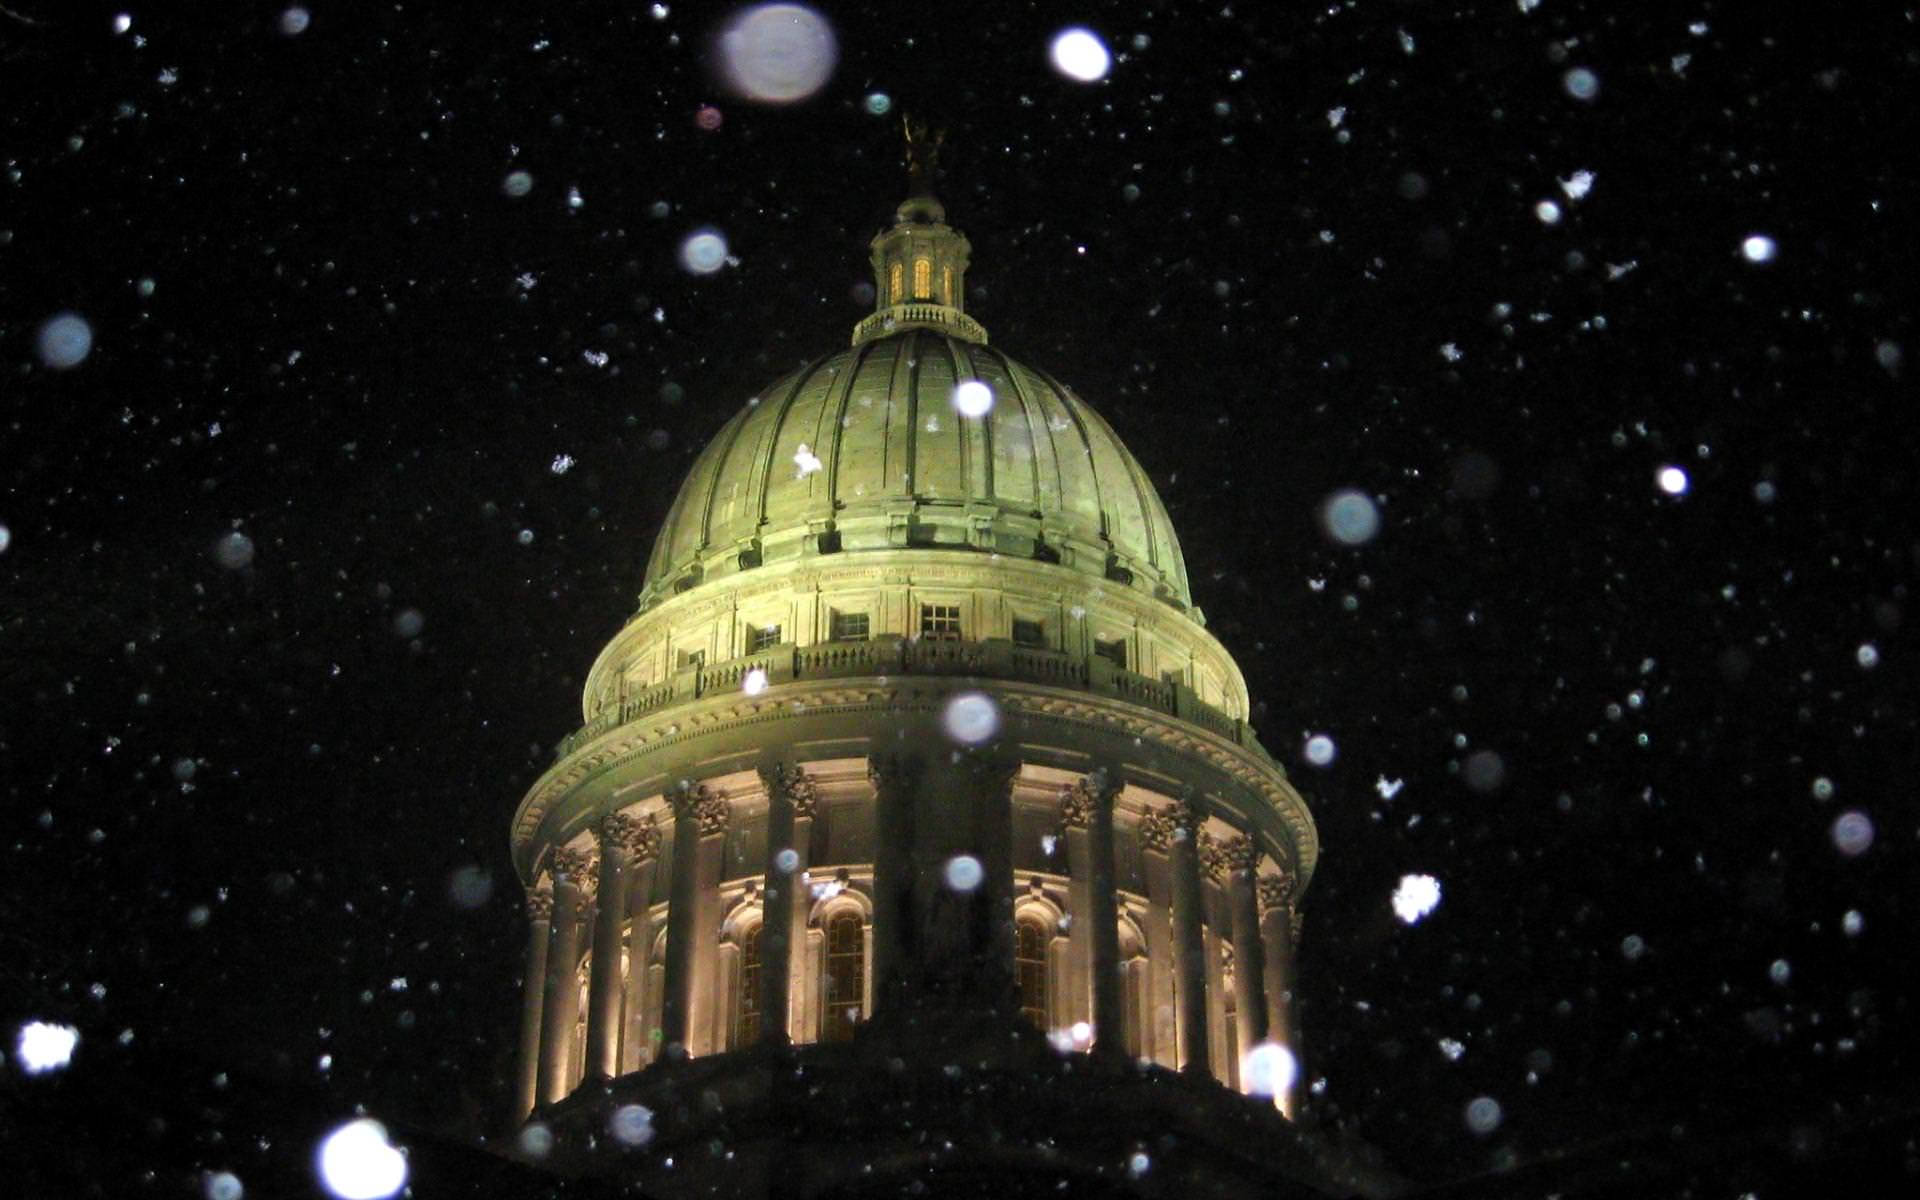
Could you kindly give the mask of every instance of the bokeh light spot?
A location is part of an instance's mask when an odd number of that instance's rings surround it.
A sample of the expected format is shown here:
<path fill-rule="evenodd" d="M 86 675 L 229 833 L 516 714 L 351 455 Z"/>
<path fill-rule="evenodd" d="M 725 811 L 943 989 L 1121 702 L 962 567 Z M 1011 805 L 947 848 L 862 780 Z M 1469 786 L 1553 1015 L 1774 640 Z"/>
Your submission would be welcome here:
<path fill-rule="evenodd" d="M 721 69 L 730 88 L 744 98 L 772 104 L 792 103 L 812 96 L 828 81 L 837 63 L 838 49 L 832 29 L 824 17 L 803 5 L 778 3 L 753 6 L 735 17 L 719 36 Z"/>
<path fill-rule="evenodd" d="M 406 1157 L 389 1141 L 385 1128 L 376 1120 L 361 1118 L 346 1123 L 329 1134 L 320 1145 L 318 1164 L 322 1183 L 338 1200 L 381 1200 L 398 1192 L 405 1184 L 408 1174 Z"/>
<path fill-rule="evenodd" d="M 1091 31 L 1078 26 L 1060 31 L 1051 42 L 1050 58 L 1056 69 L 1069 78 L 1081 82 L 1096 82 L 1107 74 L 1111 65 L 1111 55 L 1101 39 Z"/>

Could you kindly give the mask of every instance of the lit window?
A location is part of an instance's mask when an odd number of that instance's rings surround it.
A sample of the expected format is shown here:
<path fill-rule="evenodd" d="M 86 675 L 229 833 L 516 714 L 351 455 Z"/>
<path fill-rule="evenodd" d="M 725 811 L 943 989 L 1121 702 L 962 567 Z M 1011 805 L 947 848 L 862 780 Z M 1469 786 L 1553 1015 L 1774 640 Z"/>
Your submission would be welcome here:
<path fill-rule="evenodd" d="M 755 653 L 780 644 L 782 629 L 778 624 L 751 629 L 749 637 L 748 653 Z"/>
<path fill-rule="evenodd" d="M 831 620 L 831 640 L 838 642 L 867 640 L 870 635 L 869 614 L 864 612 L 844 612 L 834 611 Z"/>
<path fill-rule="evenodd" d="M 1047 645 L 1044 622 L 1015 618 L 1012 622 L 1012 639 L 1015 644 L 1021 646 L 1043 648 Z"/>
<path fill-rule="evenodd" d="M 864 932 L 862 919 L 858 913 L 844 911 L 830 919 L 826 932 L 825 1001 L 820 1042 L 837 1042 L 850 1040 L 855 1026 L 861 1018 L 864 999 Z"/>
<path fill-rule="evenodd" d="M 925 258 L 917 258 L 914 263 L 914 297 L 919 298 L 929 298 L 931 293 L 931 262 Z"/>
<path fill-rule="evenodd" d="M 761 925 L 756 924 L 741 940 L 739 992 L 733 1043 L 734 1048 L 744 1048 L 759 1040 L 762 1005 Z"/>
<path fill-rule="evenodd" d="M 953 276 L 951 267 L 943 267 L 942 274 L 942 289 L 943 303 L 948 306 L 952 306 L 954 302 L 953 297 Z"/>
<path fill-rule="evenodd" d="M 1045 1031 L 1050 1023 L 1047 990 L 1047 948 L 1050 938 L 1044 922 L 1028 916 L 1018 921 L 1016 928 L 1016 944 L 1015 963 L 1021 1015 L 1037 1028 Z"/>
<path fill-rule="evenodd" d="M 903 288 L 903 267 L 897 262 L 891 265 L 889 273 L 889 303 L 896 303 L 901 299 Z"/>
<path fill-rule="evenodd" d="M 922 604 L 921 609 L 920 634 L 922 638 L 932 640 L 960 640 L 962 634 L 960 620 L 960 607 L 956 605 Z"/>
<path fill-rule="evenodd" d="M 1116 666 L 1122 669 L 1127 667 L 1126 643 L 1124 639 L 1117 639 L 1106 641 L 1095 639 L 1095 654 L 1110 661 Z"/>

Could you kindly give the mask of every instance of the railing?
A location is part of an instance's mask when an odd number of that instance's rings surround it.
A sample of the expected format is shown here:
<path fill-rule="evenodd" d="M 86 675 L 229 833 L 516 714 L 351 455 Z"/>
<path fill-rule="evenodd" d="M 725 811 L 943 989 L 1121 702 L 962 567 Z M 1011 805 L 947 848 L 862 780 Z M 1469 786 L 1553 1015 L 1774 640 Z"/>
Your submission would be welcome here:
<path fill-rule="evenodd" d="M 757 669 L 767 687 L 791 681 L 880 676 L 889 674 L 968 675 L 1065 687 L 1113 697 L 1190 723 L 1240 746 L 1258 747 L 1247 724 L 1200 700 L 1188 687 L 1122 669 L 1100 655 L 1074 656 L 1060 651 L 1015 645 L 1004 639 L 977 641 L 914 639 L 885 635 L 868 640 L 824 643 L 801 647 L 785 643 L 709 667 L 689 668 L 603 709 L 592 721 L 560 741 L 556 756 L 562 758 L 614 727 L 671 704 L 728 692 L 757 691 L 750 678 Z"/>
<path fill-rule="evenodd" d="M 928 303 L 896 304 L 876 312 L 861 320 L 855 327 L 852 344 L 857 345 L 891 333 L 901 327 L 931 325 L 948 330 L 969 341 L 985 345 L 988 339 L 985 329 L 979 322 L 952 307 Z"/>

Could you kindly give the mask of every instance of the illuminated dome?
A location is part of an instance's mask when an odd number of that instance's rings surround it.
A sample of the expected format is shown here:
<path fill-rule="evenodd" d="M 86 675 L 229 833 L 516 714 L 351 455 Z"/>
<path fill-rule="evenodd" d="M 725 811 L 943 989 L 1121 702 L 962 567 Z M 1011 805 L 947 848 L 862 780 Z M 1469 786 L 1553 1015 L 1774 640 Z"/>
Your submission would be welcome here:
<path fill-rule="evenodd" d="M 957 331 L 957 309 L 943 307 L 953 328 L 896 317 L 895 328 L 805 366 L 759 393 L 713 438 L 684 483 L 652 550 L 641 607 L 722 575 L 808 554 L 906 548 L 967 549 L 1050 562 L 1144 591 L 1185 611 L 1192 603 L 1175 529 L 1146 472 L 1094 409 L 1057 380 Z M 956 399 L 956 388 L 969 380 L 986 385 L 987 396 L 974 389 Z M 984 400 L 992 406 L 982 417 L 962 411 Z"/>

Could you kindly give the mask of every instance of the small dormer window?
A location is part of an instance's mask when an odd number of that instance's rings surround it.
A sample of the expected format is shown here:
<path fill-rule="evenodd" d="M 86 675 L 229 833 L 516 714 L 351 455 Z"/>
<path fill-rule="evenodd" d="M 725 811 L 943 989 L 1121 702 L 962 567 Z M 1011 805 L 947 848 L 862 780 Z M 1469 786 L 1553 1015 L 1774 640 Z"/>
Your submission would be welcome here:
<path fill-rule="evenodd" d="M 929 640 L 960 640 L 962 635 L 959 605 L 921 604 L 920 634 L 922 638 Z"/>
<path fill-rule="evenodd" d="M 889 303 L 898 303 L 902 297 L 903 285 L 903 268 L 901 264 L 896 262 L 890 266 L 889 277 Z"/>
<path fill-rule="evenodd" d="M 914 259 L 914 270 L 913 291 L 915 298 L 925 299 L 931 297 L 931 261 L 923 257 Z"/>
<path fill-rule="evenodd" d="M 756 653 L 780 644 L 782 631 L 780 625 L 769 625 L 752 629 L 749 636 L 748 653 Z"/>

